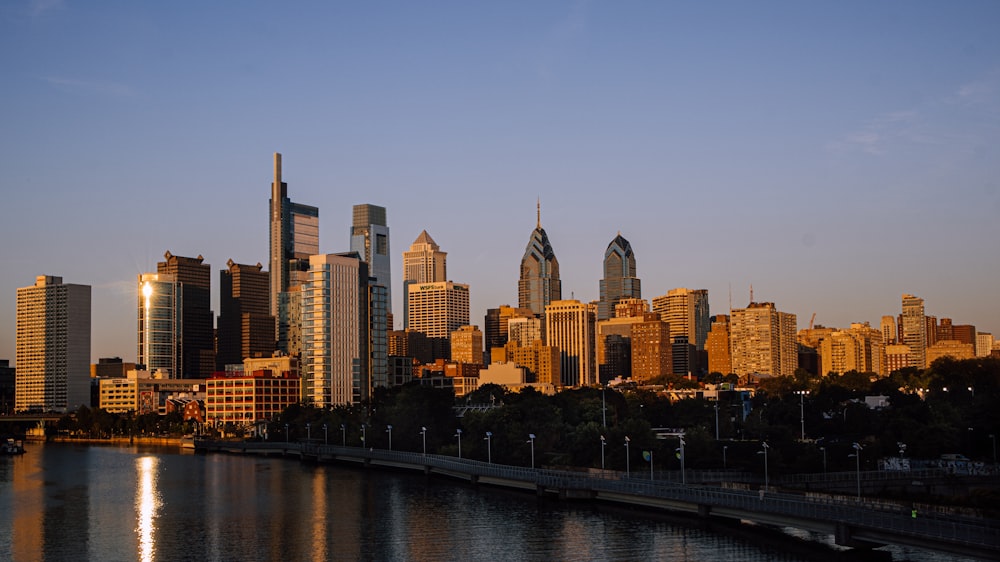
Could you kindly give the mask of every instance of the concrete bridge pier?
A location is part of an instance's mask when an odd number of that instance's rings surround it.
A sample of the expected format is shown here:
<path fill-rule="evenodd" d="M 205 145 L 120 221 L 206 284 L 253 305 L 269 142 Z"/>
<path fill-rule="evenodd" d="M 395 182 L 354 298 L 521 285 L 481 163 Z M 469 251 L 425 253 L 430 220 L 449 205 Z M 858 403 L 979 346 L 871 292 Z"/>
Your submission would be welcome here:
<path fill-rule="evenodd" d="M 853 537 L 852 529 L 849 524 L 842 522 L 836 523 L 834 538 L 837 545 L 849 547 L 856 549 L 869 550 L 881 547 L 886 545 L 869 541 L 857 539 Z"/>

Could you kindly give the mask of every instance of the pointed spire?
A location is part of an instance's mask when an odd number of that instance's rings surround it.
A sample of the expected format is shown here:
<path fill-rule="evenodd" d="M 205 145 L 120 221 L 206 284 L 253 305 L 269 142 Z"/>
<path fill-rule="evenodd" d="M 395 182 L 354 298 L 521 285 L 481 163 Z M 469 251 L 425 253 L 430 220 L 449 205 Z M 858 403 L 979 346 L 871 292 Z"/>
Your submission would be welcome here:
<path fill-rule="evenodd" d="M 537 219 L 536 228 L 541 229 L 540 214 L 540 197 L 539 195 L 537 202 Z"/>

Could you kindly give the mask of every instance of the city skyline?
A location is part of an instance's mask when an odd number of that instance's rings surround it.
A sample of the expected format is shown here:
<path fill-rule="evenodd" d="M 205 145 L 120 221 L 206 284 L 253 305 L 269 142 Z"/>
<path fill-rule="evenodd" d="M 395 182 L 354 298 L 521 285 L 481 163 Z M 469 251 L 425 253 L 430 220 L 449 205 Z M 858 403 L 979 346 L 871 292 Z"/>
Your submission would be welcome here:
<path fill-rule="evenodd" d="M 449 279 L 470 285 L 470 322 L 482 328 L 486 309 L 518 304 L 518 266 L 541 199 L 544 227 L 559 261 L 563 298 L 597 301 L 603 251 L 618 231 L 631 243 L 647 301 L 678 287 L 708 290 L 712 315 L 747 306 L 751 284 L 756 298 L 796 315 L 801 329 L 815 312 L 815 323 L 841 328 L 899 313 L 902 293 L 923 298 L 927 314 L 999 333 L 1000 304 L 994 299 L 1000 204 L 1000 41 L 991 28 L 1000 7 L 991 3 L 948 5 L 913 3 L 702 7 L 642 4 L 624 7 L 579 2 L 515 7 L 451 5 L 432 18 L 424 7 L 315 6 L 280 12 L 253 5 L 237 10 L 207 7 L 196 12 L 159 6 L 85 7 L 64 3 L 11 3 L 0 8 L 0 56 L 11 79 L 0 114 L 7 126 L 0 138 L 1 188 L 8 213 L 0 228 L 0 359 L 14 359 L 15 292 L 43 274 L 93 286 L 92 361 L 111 355 L 134 361 L 136 276 L 152 271 L 165 251 L 204 258 L 216 279 L 228 261 L 268 264 L 267 216 L 273 153 L 281 152 L 289 197 L 320 209 L 319 252 L 348 252 L 353 205 L 385 206 L 396 244 L 390 255 L 393 280 L 402 280 L 402 247 L 426 229 L 449 256 Z M 401 326 L 401 283 L 391 286 L 396 325 Z M 212 282 L 211 311 L 220 311 L 218 282 Z"/>

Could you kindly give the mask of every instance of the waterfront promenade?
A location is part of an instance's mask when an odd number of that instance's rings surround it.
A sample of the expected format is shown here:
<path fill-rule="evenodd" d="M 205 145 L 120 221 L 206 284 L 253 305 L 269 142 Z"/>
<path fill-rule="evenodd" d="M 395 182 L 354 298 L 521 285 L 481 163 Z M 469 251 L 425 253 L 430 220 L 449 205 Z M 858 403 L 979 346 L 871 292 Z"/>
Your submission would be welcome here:
<path fill-rule="evenodd" d="M 888 544 L 918 547 L 985 559 L 996 559 L 1000 554 L 1000 521 L 942 511 L 923 509 L 915 515 L 912 506 L 876 499 L 793 493 L 772 488 L 766 491 L 728 488 L 720 484 L 684 484 L 650 479 L 648 474 L 633 472 L 629 475 L 613 471 L 580 472 L 511 466 L 439 455 L 308 443 L 199 441 L 196 449 L 200 452 L 222 452 L 238 454 L 279 455 L 308 461 L 350 464 L 355 466 L 413 471 L 456 479 L 478 485 L 487 485 L 520 490 L 561 499 L 597 501 L 691 514 L 697 517 L 749 522 L 782 527 L 791 527 L 832 536 L 836 544 L 856 548 L 873 548 Z"/>

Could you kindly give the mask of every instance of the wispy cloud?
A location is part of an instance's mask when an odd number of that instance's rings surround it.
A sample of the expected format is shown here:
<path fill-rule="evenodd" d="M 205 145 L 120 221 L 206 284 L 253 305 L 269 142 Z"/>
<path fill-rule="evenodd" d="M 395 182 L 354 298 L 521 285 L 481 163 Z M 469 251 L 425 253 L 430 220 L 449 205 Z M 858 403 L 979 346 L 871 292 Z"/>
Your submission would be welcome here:
<path fill-rule="evenodd" d="M 119 97 L 127 97 L 131 96 L 135 93 L 130 86 L 123 84 L 114 82 L 91 80 L 83 80 L 49 76 L 41 78 L 46 82 L 65 91 L 71 92 L 95 94 L 106 96 Z"/>
<path fill-rule="evenodd" d="M 863 126 L 860 130 L 848 133 L 837 141 L 831 143 L 830 148 L 837 150 L 845 150 L 856 149 L 872 155 L 880 155 L 884 153 L 889 142 L 900 139 L 905 139 L 912 142 L 929 142 L 929 138 L 918 133 L 919 113 L 913 110 L 905 110 L 886 113 L 873 119 Z"/>
<path fill-rule="evenodd" d="M 38 17 L 54 9 L 61 8 L 64 6 L 63 0 L 30 0 L 28 3 L 28 13 L 33 17 Z"/>
<path fill-rule="evenodd" d="M 958 87 L 954 95 L 947 101 L 954 103 L 969 106 L 988 106 L 994 108 L 1000 107 L 1000 68 L 991 71 L 979 78 L 968 82 Z"/>

